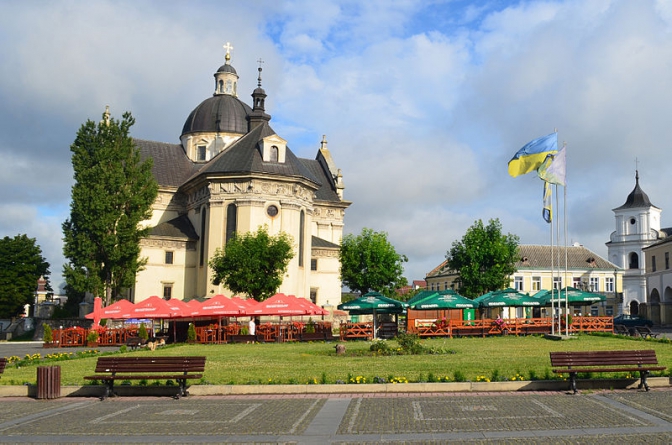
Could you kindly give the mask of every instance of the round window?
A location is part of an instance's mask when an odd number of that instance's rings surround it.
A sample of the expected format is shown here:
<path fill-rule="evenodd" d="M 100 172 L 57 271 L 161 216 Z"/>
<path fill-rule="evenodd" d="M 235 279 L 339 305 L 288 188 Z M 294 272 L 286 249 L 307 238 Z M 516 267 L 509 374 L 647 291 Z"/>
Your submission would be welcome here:
<path fill-rule="evenodd" d="M 636 219 L 635 218 L 631 218 L 630 220 L 630 224 L 633 225 L 636 223 Z"/>
<path fill-rule="evenodd" d="M 267 207 L 267 215 L 271 217 L 273 217 L 277 216 L 278 212 L 278 208 L 274 205 L 271 205 Z"/>

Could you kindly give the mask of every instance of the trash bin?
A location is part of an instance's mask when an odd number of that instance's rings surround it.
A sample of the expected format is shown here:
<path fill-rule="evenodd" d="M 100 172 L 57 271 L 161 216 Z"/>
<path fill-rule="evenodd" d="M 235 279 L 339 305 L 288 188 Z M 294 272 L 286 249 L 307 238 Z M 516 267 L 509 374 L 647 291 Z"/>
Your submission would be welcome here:
<path fill-rule="evenodd" d="M 463 312 L 463 320 L 466 321 L 473 321 L 475 318 L 475 310 L 473 309 L 464 309 Z"/>
<path fill-rule="evenodd" d="M 41 366 L 37 368 L 37 399 L 52 399 L 60 397 L 61 383 L 61 370 L 60 366 Z"/>

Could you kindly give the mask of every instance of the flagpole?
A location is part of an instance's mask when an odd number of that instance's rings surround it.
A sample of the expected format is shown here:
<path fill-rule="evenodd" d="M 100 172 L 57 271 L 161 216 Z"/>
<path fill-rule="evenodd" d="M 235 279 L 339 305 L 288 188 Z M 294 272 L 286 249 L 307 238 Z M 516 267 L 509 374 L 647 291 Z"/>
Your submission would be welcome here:
<path fill-rule="evenodd" d="M 563 215 L 565 246 L 565 280 L 567 280 L 568 274 L 568 257 L 567 234 L 567 212 L 566 208 L 567 190 L 567 184 L 565 183 L 563 190 Z M 569 323 L 568 286 L 565 282 L 565 309 L 566 313 L 565 317 L 566 319 L 565 323 L 566 327 L 566 335 L 569 335 L 570 328 Z"/>
<path fill-rule="evenodd" d="M 552 330 L 551 334 L 554 335 L 555 333 L 555 306 L 554 297 L 555 293 L 554 280 L 555 275 L 554 262 L 553 225 L 551 219 L 551 224 L 549 224 L 550 228 L 550 235 L 551 257 L 551 310 Z"/>

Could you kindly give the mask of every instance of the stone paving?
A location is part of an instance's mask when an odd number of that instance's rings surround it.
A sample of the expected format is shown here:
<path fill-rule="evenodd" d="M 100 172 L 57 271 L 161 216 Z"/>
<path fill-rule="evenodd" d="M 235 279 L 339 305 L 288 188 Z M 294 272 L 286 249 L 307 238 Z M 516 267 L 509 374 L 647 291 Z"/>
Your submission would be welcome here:
<path fill-rule="evenodd" d="M 544 392 L 432 394 L 388 394 L 192 396 L 178 400 L 154 397 L 117 397 L 101 401 L 91 398 L 63 398 L 52 400 L 35 400 L 30 398 L 8 397 L 0 399 L 0 443 L 231 443 L 364 444 L 371 443 L 422 444 L 457 443 L 482 444 L 506 443 L 511 444 L 665 444 L 672 443 L 672 389 L 653 389 L 648 393 L 632 390 L 604 391 L 574 395 L 554 391 Z"/>

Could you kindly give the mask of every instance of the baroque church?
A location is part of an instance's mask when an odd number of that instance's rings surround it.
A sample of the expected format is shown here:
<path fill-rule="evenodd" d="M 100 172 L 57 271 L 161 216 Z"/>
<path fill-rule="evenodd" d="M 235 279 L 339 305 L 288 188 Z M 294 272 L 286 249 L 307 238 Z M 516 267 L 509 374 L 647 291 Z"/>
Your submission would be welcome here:
<path fill-rule="evenodd" d="M 187 117 L 177 144 L 135 139 L 143 159 L 153 158 L 153 173 L 159 185 L 159 194 L 153 206 L 150 236 L 141 243 L 141 257 L 149 258 L 145 269 L 138 273 L 131 301 L 141 301 L 153 295 L 186 300 L 211 297 L 217 294 L 232 295 L 224 286 L 212 284 L 213 271 L 207 264 L 218 248 L 223 248 L 235 233 L 255 232 L 265 225 L 272 236 L 284 231 L 293 238 L 294 256 L 278 292 L 308 299 L 319 305 L 337 305 L 341 298 L 339 248 L 343 232 L 345 211 L 351 203 L 345 200 L 343 178 L 332 157 L 324 136 L 314 159 L 298 158 L 290 149 L 287 141 L 277 134 L 270 125 L 271 117 L 265 110 L 266 93 L 261 85 L 262 68 L 258 69 L 258 86 L 252 93 L 252 107 L 238 97 L 238 75 L 231 63 L 230 46 L 227 42 L 225 62 L 214 74 L 214 94 L 200 103 Z"/>

